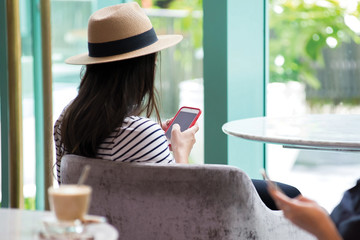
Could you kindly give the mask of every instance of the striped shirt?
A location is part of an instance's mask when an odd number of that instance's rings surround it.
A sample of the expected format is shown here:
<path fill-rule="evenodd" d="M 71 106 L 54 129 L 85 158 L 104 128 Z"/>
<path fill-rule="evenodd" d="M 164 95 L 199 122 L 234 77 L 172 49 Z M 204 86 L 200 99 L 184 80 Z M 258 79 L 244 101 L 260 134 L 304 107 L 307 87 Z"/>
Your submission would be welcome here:
<path fill-rule="evenodd" d="M 115 129 L 97 148 L 97 153 L 96 158 L 108 160 L 126 162 L 167 163 L 174 163 L 175 161 L 169 149 L 167 140 L 162 129 L 159 124 L 147 118 L 136 116 L 132 116 L 124 119 L 122 126 Z M 56 151 L 56 164 L 58 181 L 60 181 L 60 165 L 62 156 L 67 153 L 63 146 L 60 145 L 61 133 L 61 124 L 64 111 L 55 123 L 54 130 L 54 136 Z"/>

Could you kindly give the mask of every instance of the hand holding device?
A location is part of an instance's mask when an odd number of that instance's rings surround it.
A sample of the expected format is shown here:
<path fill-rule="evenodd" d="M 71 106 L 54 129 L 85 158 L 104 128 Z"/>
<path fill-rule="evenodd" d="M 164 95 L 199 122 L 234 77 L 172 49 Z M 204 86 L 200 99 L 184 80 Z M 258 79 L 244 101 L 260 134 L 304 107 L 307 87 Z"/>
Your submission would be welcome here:
<path fill-rule="evenodd" d="M 171 139 L 171 134 L 172 128 L 174 124 L 179 124 L 180 128 L 181 133 L 182 132 L 191 127 L 195 124 L 201 113 L 201 110 L 197 108 L 187 107 L 183 106 L 185 107 L 181 107 L 175 116 L 171 121 L 168 127 L 165 132 L 165 135 L 170 143 Z"/>
<path fill-rule="evenodd" d="M 262 174 L 264 181 L 265 179 L 270 189 L 271 188 L 273 190 L 282 192 L 283 193 L 282 191 L 275 182 L 272 181 L 268 176 L 264 168 L 263 170 L 262 168 L 261 173 Z"/>
<path fill-rule="evenodd" d="M 171 146 L 170 146 L 173 152 L 173 155 L 175 159 L 176 163 L 188 163 L 188 158 L 193 147 L 196 141 L 195 135 L 199 128 L 197 124 L 196 124 L 192 127 L 181 132 L 179 124 L 174 124 L 173 127 L 172 131 Z"/>
<path fill-rule="evenodd" d="M 339 233 L 334 223 L 328 214 L 325 209 L 320 206 L 314 201 L 300 195 L 294 199 L 287 197 L 276 184 L 271 180 L 269 178 L 264 170 L 260 171 L 269 185 L 269 193 L 273 198 L 277 205 L 283 212 L 284 216 L 297 226 L 309 232 L 315 236 L 320 240 L 323 239 L 330 240 L 341 240 L 342 238 Z"/>

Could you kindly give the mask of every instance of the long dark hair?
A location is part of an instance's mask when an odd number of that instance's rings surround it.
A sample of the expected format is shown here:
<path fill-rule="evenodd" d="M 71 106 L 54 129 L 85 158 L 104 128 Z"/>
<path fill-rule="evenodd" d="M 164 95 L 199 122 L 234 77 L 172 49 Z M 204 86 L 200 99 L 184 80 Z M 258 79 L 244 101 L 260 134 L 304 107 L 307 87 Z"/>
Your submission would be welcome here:
<path fill-rule="evenodd" d="M 157 105 L 157 94 L 154 86 L 156 53 L 144 56 L 115 62 L 87 65 L 80 84 L 78 95 L 68 107 L 65 112 L 62 122 L 61 129 L 61 142 L 66 151 L 70 153 L 87 157 L 96 157 L 96 147 L 117 128 L 121 126 L 125 118 L 132 115 L 139 115 L 144 112 L 148 118 L 155 109 L 157 119 L 160 121 L 159 113 Z"/>

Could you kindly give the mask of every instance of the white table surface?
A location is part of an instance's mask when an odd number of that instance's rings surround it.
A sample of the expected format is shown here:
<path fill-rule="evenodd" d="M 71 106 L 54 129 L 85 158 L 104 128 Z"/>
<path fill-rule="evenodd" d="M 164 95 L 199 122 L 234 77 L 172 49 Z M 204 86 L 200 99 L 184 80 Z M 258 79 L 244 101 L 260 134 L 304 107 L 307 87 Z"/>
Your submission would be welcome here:
<path fill-rule="evenodd" d="M 287 117 L 263 117 L 243 119 L 229 122 L 223 125 L 222 130 L 227 134 L 250 140 L 268 143 L 282 144 L 284 147 L 312 149 L 348 151 L 360 151 L 360 115 L 349 115 L 326 114 L 322 115 L 310 115 Z"/>
<path fill-rule="evenodd" d="M 43 220 L 53 216 L 52 212 L 46 211 L 35 211 L 15 209 L 0 208 L 0 239 L 13 240 L 36 240 L 41 239 L 38 232 L 43 230 Z M 88 231 L 94 234 L 96 240 L 114 240 L 118 239 L 118 234 L 115 228 L 109 224 L 105 223 L 98 223 L 94 224 L 90 224 L 86 227 Z"/>

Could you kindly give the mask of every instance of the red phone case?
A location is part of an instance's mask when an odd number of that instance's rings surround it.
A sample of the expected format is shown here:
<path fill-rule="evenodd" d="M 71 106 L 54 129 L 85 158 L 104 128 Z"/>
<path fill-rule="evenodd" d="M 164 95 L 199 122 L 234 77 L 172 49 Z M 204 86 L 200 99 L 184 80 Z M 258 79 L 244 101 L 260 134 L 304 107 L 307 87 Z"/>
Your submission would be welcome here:
<path fill-rule="evenodd" d="M 177 116 L 183 108 L 194 109 L 199 111 L 195 118 L 194 119 L 191 123 L 189 127 L 189 128 L 193 126 L 194 126 L 194 125 L 198 119 L 201 114 L 201 110 L 198 108 L 184 106 L 180 108 L 169 124 L 166 130 L 165 129 L 165 133 L 167 132 L 169 128 L 172 124 L 174 120 L 175 120 Z"/>

